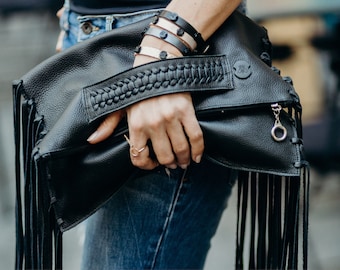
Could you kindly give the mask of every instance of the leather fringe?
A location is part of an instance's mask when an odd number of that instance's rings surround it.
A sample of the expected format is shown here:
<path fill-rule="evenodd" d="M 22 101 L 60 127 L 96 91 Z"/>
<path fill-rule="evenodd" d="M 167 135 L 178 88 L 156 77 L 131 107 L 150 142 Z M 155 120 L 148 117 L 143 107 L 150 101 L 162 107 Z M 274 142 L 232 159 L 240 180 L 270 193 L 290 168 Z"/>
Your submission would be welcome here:
<path fill-rule="evenodd" d="M 16 190 L 16 254 L 15 269 L 19 270 L 24 269 L 32 269 L 36 270 L 49 269 L 62 269 L 62 234 L 59 229 L 55 220 L 49 197 L 48 186 L 42 175 L 42 165 L 38 153 L 34 147 L 40 139 L 44 136 L 43 129 L 43 118 L 36 112 L 36 108 L 33 100 L 26 100 L 22 102 L 22 82 L 17 80 L 13 85 L 15 144 Z M 22 191 L 25 196 L 22 198 Z"/>
<path fill-rule="evenodd" d="M 294 165 L 302 170 L 301 177 L 288 177 L 252 172 L 239 171 L 238 190 L 238 205 L 236 251 L 236 269 L 286 269 L 298 269 L 299 246 L 302 246 L 303 260 L 302 265 L 303 269 L 307 269 L 308 237 L 309 177 L 308 164 L 303 160 Z M 43 161 L 35 147 L 45 134 L 43 130 L 43 117 L 37 113 L 34 100 L 26 99 L 22 102 L 23 90 L 21 81 L 17 81 L 13 86 L 15 135 L 16 193 L 16 269 L 62 269 L 62 233 L 58 227 L 49 196 L 48 181 L 48 172 L 45 171 Z M 300 145 L 302 150 L 301 108 L 296 108 L 288 113 L 294 117 L 297 129 L 297 138 L 291 142 Z M 249 255 L 245 251 L 245 242 L 249 240 Z M 249 258 L 248 266 L 243 262 L 246 254 Z M 302 231 L 302 245 L 299 236 L 300 227 Z M 23 189 L 24 198 L 20 195 Z M 250 229 L 246 231 L 248 222 Z"/>
<path fill-rule="evenodd" d="M 238 186 L 236 253 L 235 269 L 246 269 L 287 269 L 291 270 L 300 268 L 304 269 L 308 269 L 308 237 L 309 203 L 310 175 L 309 165 L 304 156 L 303 144 L 302 123 L 301 119 L 302 109 L 298 97 L 292 92 L 291 94 L 296 100 L 295 106 L 288 109 L 288 113 L 294 122 L 296 127 L 297 137 L 292 139 L 291 143 L 299 145 L 301 156 L 301 161 L 295 163 L 294 166 L 301 169 L 301 175 L 289 177 L 262 173 L 239 171 Z M 245 254 L 245 240 L 249 241 L 249 254 Z M 244 259 L 245 255 L 249 257 L 248 265 L 245 265 Z M 293 83 L 290 77 L 282 78 L 293 85 Z M 302 253 L 302 264 L 300 267 L 298 259 Z M 298 238 L 302 231 L 302 240 Z M 247 223 L 250 228 L 246 231 Z M 302 252 L 298 249 L 302 247 Z"/>
<path fill-rule="evenodd" d="M 308 257 L 308 216 L 309 194 L 309 170 L 307 166 L 302 169 L 302 177 L 284 177 L 260 173 L 248 172 L 239 172 L 238 187 L 238 204 L 237 227 L 236 252 L 236 269 L 279 269 L 298 269 L 299 248 L 301 240 L 299 237 L 299 231 L 302 230 L 302 252 L 303 258 L 302 269 L 307 269 Z M 249 245 L 249 255 L 245 253 L 246 238 Z M 244 260 L 245 255 L 249 256 L 249 261 L 247 266 Z M 249 223 L 249 231 L 245 230 Z"/>

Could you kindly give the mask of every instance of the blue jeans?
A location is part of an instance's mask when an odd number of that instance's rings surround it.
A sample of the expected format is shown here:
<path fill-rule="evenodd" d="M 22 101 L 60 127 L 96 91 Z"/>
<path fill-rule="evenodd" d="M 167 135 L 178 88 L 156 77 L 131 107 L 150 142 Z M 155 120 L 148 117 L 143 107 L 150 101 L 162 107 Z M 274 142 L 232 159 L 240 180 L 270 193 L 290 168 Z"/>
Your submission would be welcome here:
<path fill-rule="evenodd" d="M 65 11 L 63 15 L 60 20 L 60 26 L 63 31 L 65 31 L 65 36 L 63 42 L 63 49 L 67 49 L 77 43 L 91 38 L 100 34 L 125 25 L 154 16 L 158 10 L 152 10 L 137 12 L 126 14 L 95 15 L 83 16 L 74 12 L 70 11 L 66 5 Z"/>
<path fill-rule="evenodd" d="M 163 167 L 159 167 L 151 171 L 140 171 L 127 180 L 126 184 L 99 210 L 86 221 L 86 233 L 82 265 L 82 270 L 149 269 L 202 269 L 210 246 L 210 242 L 217 229 L 221 217 L 226 205 L 236 178 L 236 172 L 220 166 L 203 159 L 200 164 L 193 164 L 185 171 L 179 168 L 175 170 L 170 170 Z M 88 16 L 82 17 L 72 12 L 66 11 L 61 19 L 61 24 L 66 33 L 64 41 L 64 49 L 76 43 L 104 32 L 149 16 L 153 16 L 154 12 L 121 15 L 97 16 Z"/>

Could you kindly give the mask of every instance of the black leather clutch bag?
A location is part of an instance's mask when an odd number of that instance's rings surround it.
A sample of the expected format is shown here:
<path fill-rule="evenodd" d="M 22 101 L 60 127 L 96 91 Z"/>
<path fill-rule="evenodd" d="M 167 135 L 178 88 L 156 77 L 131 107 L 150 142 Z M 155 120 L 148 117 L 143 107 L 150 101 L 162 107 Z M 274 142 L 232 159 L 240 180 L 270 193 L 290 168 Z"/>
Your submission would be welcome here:
<path fill-rule="evenodd" d="M 52 260 L 51 250 L 53 240 L 58 245 L 61 233 L 71 228 L 91 215 L 113 195 L 136 168 L 132 166 L 129 156 L 129 147 L 123 135 L 127 133 L 127 125 L 123 120 L 117 131 L 107 140 L 97 145 L 89 145 L 86 140 L 107 114 L 126 107 L 138 101 L 159 95 L 184 91 L 191 91 L 198 119 L 203 131 L 206 146 L 204 157 L 224 166 L 247 172 L 291 178 L 299 182 L 301 170 L 306 164 L 302 156 L 301 109 L 299 99 L 289 78 L 282 78 L 277 69 L 271 67 L 270 54 L 271 45 L 265 30 L 245 16 L 235 12 L 208 41 L 210 46 L 205 55 L 193 56 L 160 61 L 132 68 L 134 48 L 140 43 L 142 30 L 149 24 L 148 20 L 120 28 L 75 46 L 46 60 L 14 83 L 18 202 L 17 216 L 18 234 L 17 267 L 21 267 L 23 259 L 27 268 L 50 268 Z M 20 185 L 20 154 L 21 148 L 23 153 L 23 173 L 25 180 L 25 221 L 22 220 Z M 60 254 L 56 253 L 55 260 L 60 265 Z M 21 225 L 25 224 L 25 235 Z M 56 239 L 52 240 L 52 230 Z"/>

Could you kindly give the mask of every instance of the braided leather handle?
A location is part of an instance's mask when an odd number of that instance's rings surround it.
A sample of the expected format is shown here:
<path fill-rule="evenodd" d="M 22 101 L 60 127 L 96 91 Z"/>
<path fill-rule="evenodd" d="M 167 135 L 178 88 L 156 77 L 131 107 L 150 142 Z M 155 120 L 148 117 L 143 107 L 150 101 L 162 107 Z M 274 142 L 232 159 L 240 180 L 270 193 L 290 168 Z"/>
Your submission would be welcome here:
<path fill-rule="evenodd" d="M 193 91 L 222 90 L 231 90 L 234 88 L 231 68 L 225 56 L 220 55 L 218 56 L 203 56 L 178 58 L 155 62 L 134 68 L 114 76 L 100 83 L 87 87 L 83 89 L 83 96 L 88 117 L 88 121 L 91 122 L 107 113 L 119 110 L 139 101 L 164 94 Z"/>

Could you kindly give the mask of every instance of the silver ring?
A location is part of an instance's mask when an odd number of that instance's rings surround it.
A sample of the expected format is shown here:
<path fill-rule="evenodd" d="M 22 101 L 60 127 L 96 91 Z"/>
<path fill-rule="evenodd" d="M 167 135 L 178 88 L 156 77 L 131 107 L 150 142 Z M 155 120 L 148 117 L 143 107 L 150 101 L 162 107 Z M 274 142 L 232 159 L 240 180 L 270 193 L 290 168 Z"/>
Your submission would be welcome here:
<path fill-rule="evenodd" d="M 286 139 L 287 135 L 287 131 L 285 127 L 280 124 L 276 125 L 272 128 L 271 133 L 272 136 L 275 141 L 280 142 Z M 276 134 L 277 131 L 281 131 L 281 133 L 282 133 L 280 137 L 279 138 Z"/>

